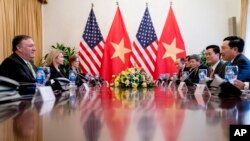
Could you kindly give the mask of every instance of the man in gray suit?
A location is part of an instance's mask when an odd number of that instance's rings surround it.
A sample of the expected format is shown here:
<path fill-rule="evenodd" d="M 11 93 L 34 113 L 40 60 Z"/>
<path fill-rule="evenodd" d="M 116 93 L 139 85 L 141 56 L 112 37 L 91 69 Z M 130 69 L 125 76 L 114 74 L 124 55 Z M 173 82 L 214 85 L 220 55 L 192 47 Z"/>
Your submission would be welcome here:
<path fill-rule="evenodd" d="M 223 60 L 227 61 L 227 64 L 231 65 L 235 65 L 238 66 L 238 74 L 237 79 L 242 81 L 246 81 L 249 77 L 250 79 L 250 62 L 248 58 L 242 54 L 242 53 L 244 49 L 244 40 L 241 38 L 237 36 L 229 36 L 224 39 L 221 48 L 221 55 Z"/>
<path fill-rule="evenodd" d="M 209 72 L 208 76 L 213 79 L 215 74 L 219 75 L 222 78 L 224 78 L 225 71 L 225 67 L 224 62 L 220 60 L 220 50 L 219 46 L 215 45 L 210 45 L 206 47 L 205 54 L 207 64 L 210 66 Z"/>
<path fill-rule="evenodd" d="M 16 35 L 12 41 L 12 49 L 13 53 L 7 58 L 3 61 L 0 67 L 0 75 L 3 76 L 13 79 L 19 82 L 23 82 L 34 83 L 35 81 L 35 69 L 36 69 L 32 62 L 35 56 L 35 52 L 36 50 L 34 42 L 30 36 L 24 35 Z"/>

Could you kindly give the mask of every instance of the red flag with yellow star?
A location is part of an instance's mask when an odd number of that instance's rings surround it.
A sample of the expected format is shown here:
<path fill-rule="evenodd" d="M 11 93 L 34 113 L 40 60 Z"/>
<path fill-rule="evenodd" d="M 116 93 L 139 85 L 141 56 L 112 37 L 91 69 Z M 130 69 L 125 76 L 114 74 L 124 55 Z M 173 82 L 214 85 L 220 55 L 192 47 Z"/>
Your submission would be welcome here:
<path fill-rule="evenodd" d="M 179 29 L 175 16 L 172 9 L 172 6 L 170 6 L 169 12 L 167 18 L 161 37 L 159 41 L 158 48 L 156 63 L 154 79 L 158 79 L 159 75 L 161 74 L 168 73 L 172 74 L 176 72 L 177 72 L 177 68 L 176 68 L 174 63 L 176 60 L 176 58 L 185 57 L 186 55 L 185 47 L 184 42 Z"/>
<path fill-rule="evenodd" d="M 104 49 L 104 55 L 102 61 L 101 73 L 101 77 L 105 80 L 109 82 L 111 81 L 112 75 L 116 75 L 120 73 L 123 70 L 129 67 L 131 67 L 130 59 L 131 53 L 132 55 L 131 48 L 131 43 L 125 27 L 121 13 L 119 7 L 117 7 L 116 15 L 115 16 L 108 35 Z"/>

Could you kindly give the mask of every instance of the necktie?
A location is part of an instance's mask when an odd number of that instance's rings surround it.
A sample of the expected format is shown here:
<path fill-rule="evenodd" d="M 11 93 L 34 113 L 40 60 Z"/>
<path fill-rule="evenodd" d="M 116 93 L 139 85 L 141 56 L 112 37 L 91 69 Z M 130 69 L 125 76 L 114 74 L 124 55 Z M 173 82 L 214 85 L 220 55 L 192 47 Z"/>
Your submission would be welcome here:
<path fill-rule="evenodd" d="M 213 78 L 214 78 L 214 71 L 212 67 L 210 70 L 210 76 L 208 77 Z"/>
<path fill-rule="evenodd" d="M 30 70 L 31 71 L 34 78 L 35 78 L 36 75 L 34 70 L 30 62 L 27 62 L 27 65 Z"/>
<path fill-rule="evenodd" d="M 182 76 L 182 72 L 183 74 L 182 70 L 179 70 L 178 74 L 178 78 L 181 78 Z"/>

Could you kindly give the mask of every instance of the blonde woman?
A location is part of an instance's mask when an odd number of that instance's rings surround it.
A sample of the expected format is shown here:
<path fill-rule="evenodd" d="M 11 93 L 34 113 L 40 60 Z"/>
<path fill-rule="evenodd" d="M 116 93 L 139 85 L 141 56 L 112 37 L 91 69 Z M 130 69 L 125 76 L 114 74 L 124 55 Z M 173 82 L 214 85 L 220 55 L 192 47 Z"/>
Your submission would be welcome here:
<path fill-rule="evenodd" d="M 50 78 L 51 79 L 53 79 L 59 77 L 63 77 L 67 78 L 65 74 L 64 74 L 60 68 L 61 65 L 63 65 L 64 59 L 63 52 L 59 50 L 55 49 L 53 50 L 51 50 L 46 59 L 46 64 L 49 68 L 50 66 L 50 73 L 51 71 Z"/>

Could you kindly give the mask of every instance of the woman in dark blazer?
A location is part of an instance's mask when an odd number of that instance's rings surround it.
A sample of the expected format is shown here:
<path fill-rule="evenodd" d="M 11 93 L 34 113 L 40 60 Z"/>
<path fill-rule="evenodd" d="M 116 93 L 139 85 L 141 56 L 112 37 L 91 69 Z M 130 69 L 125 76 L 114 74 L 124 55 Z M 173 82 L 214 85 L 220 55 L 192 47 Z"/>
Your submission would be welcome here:
<path fill-rule="evenodd" d="M 67 72 L 67 76 L 69 76 L 69 71 L 74 71 L 76 75 L 76 84 L 77 86 L 81 86 L 83 84 L 83 80 L 80 78 L 85 76 L 83 75 L 85 74 L 80 74 L 79 67 L 80 59 L 79 61 L 79 56 L 75 54 L 71 56 L 70 55 L 69 62 L 69 70 Z"/>
<path fill-rule="evenodd" d="M 51 50 L 46 59 L 46 64 L 49 68 L 50 66 L 50 79 L 58 78 L 59 77 L 63 77 L 67 78 L 65 73 L 60 69 L 60 66 L 63 64 L 64 60 L 63 52 L 59 50 L 55 49 L 53 50 Z"/>

